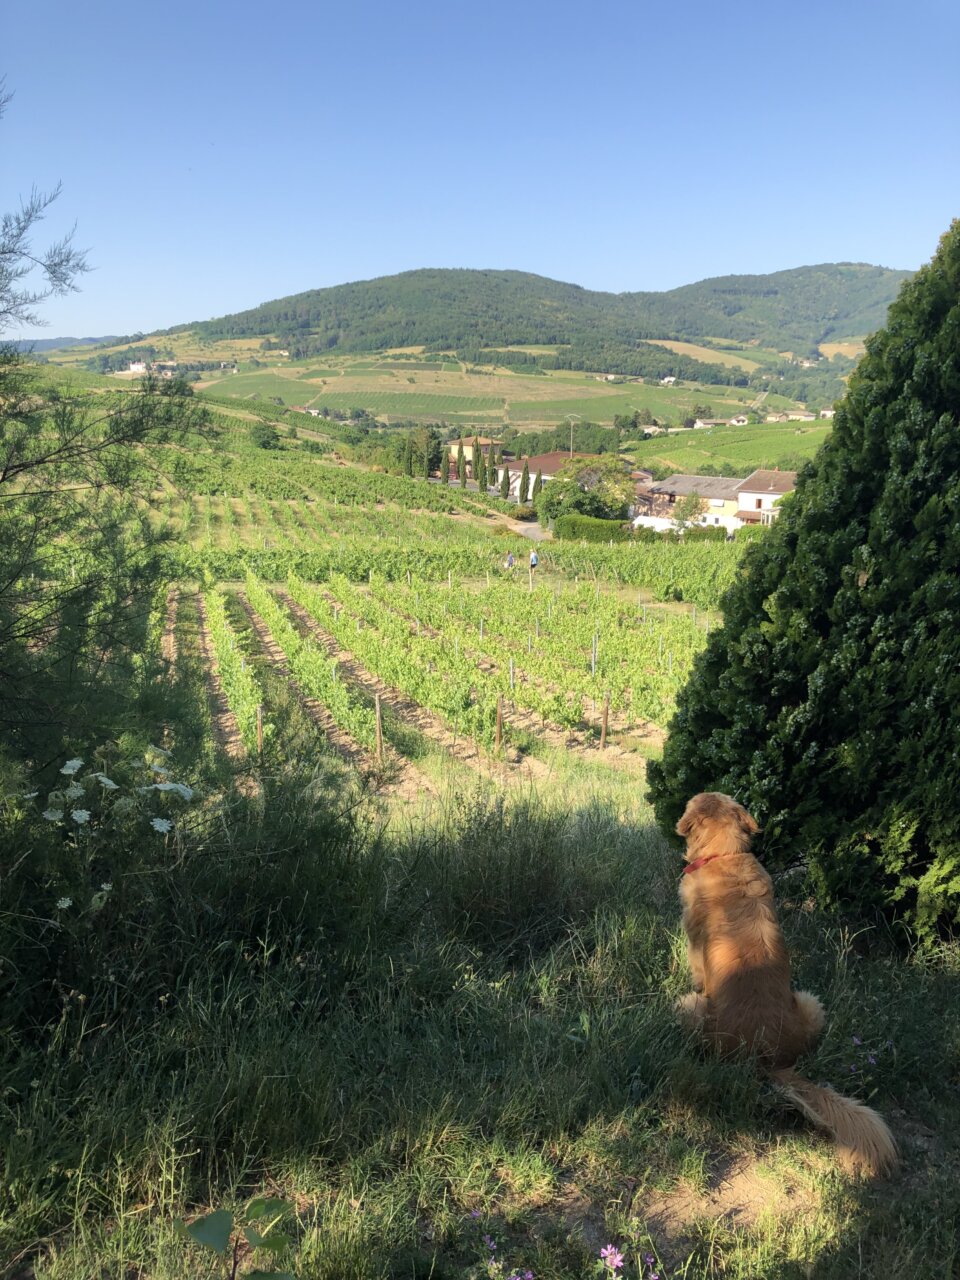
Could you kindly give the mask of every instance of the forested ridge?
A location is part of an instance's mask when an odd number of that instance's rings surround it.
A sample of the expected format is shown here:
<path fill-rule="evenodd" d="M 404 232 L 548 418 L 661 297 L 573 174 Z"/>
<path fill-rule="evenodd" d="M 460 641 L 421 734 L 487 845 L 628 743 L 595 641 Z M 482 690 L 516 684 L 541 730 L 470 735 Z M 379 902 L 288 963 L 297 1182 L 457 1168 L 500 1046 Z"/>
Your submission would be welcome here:
<path fill-rule="evenodd" d="M 517 271 L 424 269 L 297 294 L 193 326 L 207 337 L 255 336 L 274 337 L 293 344 L 302 356 L 329 350 L 356 351 L 415 345 L 438 348 L 474 350 L 495 345 L 562 345 L 569 348 L 561 363 L 589 356 L 589 367 L 604 367 L 649 338 L 719 338 L 805 353 L 820 342 L 864 335 L 882 326 L 888 306 L 908 272 L 861 264 L 824 264 L 765 275 L 718 277 L 662 293 L 603 293 Z"/>

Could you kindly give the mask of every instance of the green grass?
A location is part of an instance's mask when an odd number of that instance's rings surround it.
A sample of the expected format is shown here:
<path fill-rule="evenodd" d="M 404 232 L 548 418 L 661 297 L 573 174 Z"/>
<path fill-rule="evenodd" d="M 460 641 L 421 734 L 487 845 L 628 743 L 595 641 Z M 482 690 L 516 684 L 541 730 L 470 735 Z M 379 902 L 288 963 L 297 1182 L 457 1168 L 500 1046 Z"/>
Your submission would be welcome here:
<path fill-rule="evenodd" d="M 725 426 L 708 430 L 691 431 L 660 436 L 630 447 L 629 456 L 639 466 L 654 465 L 685 473 L 698 474 L 702 466 L 730 463 L 744 472 L 757 468 L 772 468 L 794 458 L 811 459 L 830 432 L 830 424 L 794 423 L 747 426 L 743 428 Z"/>
<path fill-rule="evenodd" d="M 464 418 L 501 418 L 516 425 L 557 423 L 572 414 L 582 420 L 610 423 L 617 414 L 627 415 L 646 407 L 658 418 L 678 422 L 698 405 L 709 404 L 716 416 L 731 416 L 752 402 L 756 393 L 749 389 L 684 383 L 678 387 L 662 387 L 657 383 L 605 384 L 591 374 L 575 371 L 553 371 L 536 378 L 505 371 L 496 376 L 496 394 L 485 394 L 492 379 L 476 376 L 466 386 L 458 371 L 455 380 L 445 376 L 455 368 L 415 361 L 391 363 L 370 358 L 341 357 L 336 365 L 290 364 L 280 360 L 278 368 L 264 368 L 219 379 L 210 389 L 216 395 L 251 401 L 255 406 L 269 409 L 271 399 L 278 396 L 288 405 L 298 403 L 344 410 L 360 406 L 382 418 L 406 417 L 454 422 Z M 793 402 L 771 394 L 764 402 L 764 410 L 793 406 Z M 371 385 L 341 391 L 341 374 Z M 545 398 L 546 388 L 556 389 L 556 394 Z"/>
<path fill-rule="evenodd" d="M 960 971 L 952 948 L 928 959 L 899 955 L 882 931 L 857 935 L 843 922 L 804 909 L 801 885 L 781 895 L 799 983 L 821 993 L 831 1015 L 826 1038 L 807 1072 L 872 1097 L 904 1143 L 905 1168 L 888 1186 L 858 1187 L 838 1175 L 828 1147 L 745 1066 L 708 1060 L 676 1030 L 669 1005 L 685 984 L 677 935 L 676 863 L 642 807 L 565 794 L 560 803 L 521 798 L 506 804 L 485 785 L 458 794 L 430 825 L 388 835 L 336 800 L 335 784 L 318 771 L 308 785 L 268 771 L 263 806 L 207 802 L 175 846 L 123 882 L 123 892 L 91 929 L 82 914 L 64 920 L 54 988 L 42 962 L 4 1003 L 6 1091 L 0 1105 L 4 1196 L 0 1253 L 29 1277 L 213 1274 L 172 1233 L 173 1217 L 241 1203 L 263 1189 L 292 1203 L 299 1277 L 483 1276 L 489 1234 L 506 1266 L 561 1280 L 587 1276 L 603 1243 L 625 1246 L 633 1277 L 637 1252 L 653 1251 L 662 1276 L 951 1276 L 958 1260 L 955 1182 L 960 1147 L 954 1061 L 960 1037 Z"/>

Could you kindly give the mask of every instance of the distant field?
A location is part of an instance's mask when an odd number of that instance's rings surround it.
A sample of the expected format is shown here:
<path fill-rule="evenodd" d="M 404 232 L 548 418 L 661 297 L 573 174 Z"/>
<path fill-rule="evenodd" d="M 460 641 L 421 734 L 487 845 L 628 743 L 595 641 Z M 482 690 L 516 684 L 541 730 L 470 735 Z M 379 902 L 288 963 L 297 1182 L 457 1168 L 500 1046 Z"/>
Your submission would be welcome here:
<path fill-rule="evenodd" d="M 729 417 L 754 402 L 753 390 L 685 383 L 677 387 L 661 387 L 658 382 L 623 381 L 611 384 L 586 371 L 558 370 L 535 376 L 502 368 L 492 372 L 469 372 L 450 359 L 437 363 L 416 358 L 422 349 L 411 348 L 393 355 L 412 354 L 413 360 L 390 359 L 389 354 L 325 355 L 317 360 L 294 362 L 277 352 L 262 352 L 259 337 L 200 343 L 190 332 L 141 341 L 172 350 L 177 360 L 237 360 L 241 372 L 205 375 L 196 387 L 256 409 L 269 409 L 271 402 L 345 411 L 361 407 L 387 421 L 407 418 L 463 425 L 475 421 L 480 425 L 511 424 L 524 428 L 554 425 L 568 418 L 611 424 L 615 415 L 630 415 L 645 408 L 661 421 L 679 422 L 699 407 L 709 406 L 711 416 Z M 669 349 L 732 366 L 753 367 L 756 362 L 735 352 L 664 340 Z M 54 357 L 66 369 L 90 357 L 89 348 Z M 766 410 L 793 406 L 793 402 L 770 394 L 763 403 Z M 134 382 L 137 376 L 113 375 L 104 385 Z M 550 347 L 533 345 L 508 348 L 533 352 L 550 351 Z"/>
<path fill-rule="evenodd" d="M 857 339 L 842 342 L 830 343 L 821 343 L 819 348 L 824 357 L 829 359 L 838 354 L 850 359 L 857 360 L 865 351 L 864 339 Z"/>
<path fill-rule="evenodd" d="M 755 394 L 751 390 L 691 384 L 674 387 L 635 383 L 610 384 L 581 372 L 557 371 L 541 377 L 502 372 L 486 376 L 433 367 L 427 372 L 387 366 L 365 357 L 361 359 L 341 358 L 338 367 L 296 364 L 244 372 L 198 384 L 217 394 L 267 407 L 277 397 L 285 404 L 348 411 L 359 406 L 384 419 L 408 418 L 456 423 L 475 420 L 482 424 L 509 423 L 521 428 L 552 425 L 569 418 L 611 424 L 616 414 L 627 416 L 646 408 L 658 419 L 679 422 L 697 407 L 709 406 L 712 416 L 729 417 L 752 403 Z M 791 407 L 794 402 L 770 394 L 764 401 L 764 410 Z"/>
<path fill-rule="evenodd" d="M 759 362 L 729 351 L 721 351 L 687 342 L 661 339 L 647 339 L 652 343 L 666 348 L 678 354 L 707 363 L 719 364 L 725 367 L 738 367 L 750 372 L 760 367 Z"/>
<path fill-rule="evenodd" d="M 227 339 L 215 342 L 201 342 L 191 330 L 181 334 L 165 336 L 147 336 L 131 339 L 110 347 L 94 348 L 88 346 L 65 349 L 61 352 L 48 353 L 57 363 L 65 366 L 81 364 L 92 356 L 121 352 L 132 346 L 151 345 L 164 350 L 171 349 L 176 359 L 187 361 L 194 360 L 248 360 L 253 356 L 272 358 L 276 353 L 261 353 L 262 338 L 256 337 Z"/>
<path fill-rule="evenodd" d="M 602 390 L 602 384 L 594 384 L 596 391 L 586 386 L 576 397 L 568 393 L 562 398 L 524 402 L 511 395 L 509 402 L 510 419 L 519 423 L 526 421 L 558 421 L 570 415 L 600 422 L 612 422 L 615 415 L 630 415 L 637 410 L 647 407 L 657 419 L 666 418 L 676 421 L 689 414 L 696 403 L 708 403 L 717 416 L 733 415 L 753 399 L 753 393 L 722 387 L 707 388 L 686 386 L 678 389 L 639 385 Z"/>
<path fill-rule="evenodd" d="M 491 352 L 519 352 L 537 355 L 550 355 L 562 350 L 568 349 L 570 344 L 541 345 L 531 344 L 519 344 L 493 347 L 487 348 Z"/>
<path fill-rule="evenodd" d="M 832 430 L 829 426 L 788 424 L 777 424 L 742 428 L 726 427 L 677 433 L 644 442 L 631 450 L 629 455 L 639 465 L 658 465 L 683 473 L 697 474 L 704 465 L 718 466 L 726 462 L 738 467 L 773 468 L 784 460 L 796 456 L 811 459 Z"/>

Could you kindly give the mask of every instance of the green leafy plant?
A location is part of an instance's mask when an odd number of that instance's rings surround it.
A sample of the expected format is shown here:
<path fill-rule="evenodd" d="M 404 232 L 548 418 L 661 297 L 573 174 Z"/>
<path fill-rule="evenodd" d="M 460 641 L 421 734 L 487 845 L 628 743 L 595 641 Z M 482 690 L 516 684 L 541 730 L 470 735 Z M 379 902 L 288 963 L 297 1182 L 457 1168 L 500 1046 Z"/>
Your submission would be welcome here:
<path fill-rule="evenodd" d="M 241 1214 L 237 1215 L 226 1209 L 216 1210 L 188 1224 L 178 1217 L 174 1224 L 177 1234 L 224 1259 L 226 1277 L 233 1280 L 238 1274 L 241 1261 L 248 1251 L 264 1251 L 277 1260 L 293 1248 L 293 1240 L 284 1225 L 291 1215 L 290 1206 L 284 1201 L 268 1197 L 256 1197 L 249 1202 Z M 293 1272 L 256 1269 L 245 1273 L 249 1280 L 294 1280 Z"/>

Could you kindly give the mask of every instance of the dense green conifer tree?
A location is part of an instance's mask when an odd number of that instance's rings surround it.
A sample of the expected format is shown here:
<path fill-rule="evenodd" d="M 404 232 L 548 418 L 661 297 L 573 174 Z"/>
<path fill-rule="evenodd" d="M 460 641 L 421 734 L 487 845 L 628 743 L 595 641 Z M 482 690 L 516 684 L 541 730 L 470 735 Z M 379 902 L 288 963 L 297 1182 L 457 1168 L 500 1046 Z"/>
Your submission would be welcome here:
<path fill-rule="evenodd" d="M 529 500 L 530 482 L 528 462 L 524 459 L 522 468 L 519 492 L 519 503 L 526 504 Z"/>
<path fill-rule="evenodd" d="M 960 921 L 960 507 L 960 223 L 953 223 L 933 261 L 904 286 L 883 330 L 874 335 L 836 413 L 832 435 L 804 472 L 773 530 L 748 549 L 741 576 L 723 600 L 724 625 L 713 632 L 679 701 L 663 760 L 650 766 L 651 793 L 661 824 L 672 829 L 688 797 L 702 790 L 728 791 L 748 807 L 764 828 L 761 853 L 773 867 L 805 858 L 821 898 L 882 906 L 922 930 Z"/>

